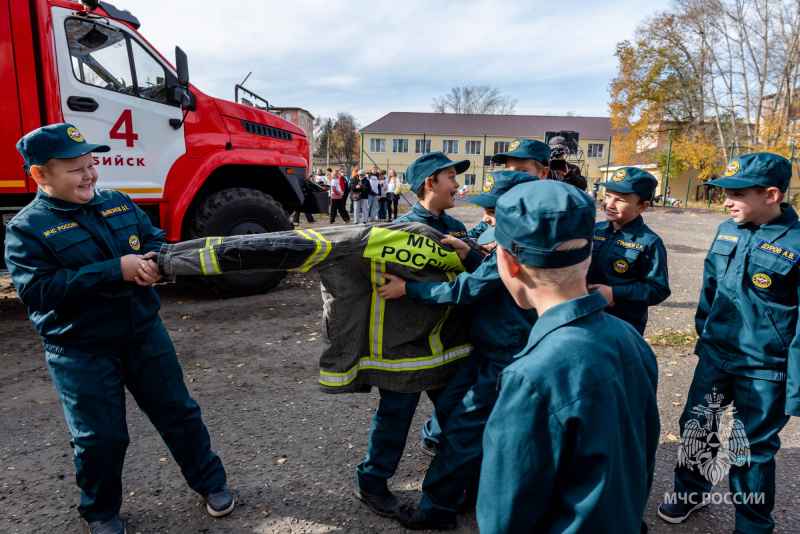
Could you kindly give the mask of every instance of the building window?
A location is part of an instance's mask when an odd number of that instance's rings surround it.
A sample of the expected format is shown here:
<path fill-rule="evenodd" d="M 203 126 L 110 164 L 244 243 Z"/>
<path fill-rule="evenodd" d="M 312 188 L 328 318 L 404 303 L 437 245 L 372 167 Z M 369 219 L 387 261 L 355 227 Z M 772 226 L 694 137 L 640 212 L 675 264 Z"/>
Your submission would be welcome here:
<path fill-rule="evenodd" d="M 446 154 L 459 154 L 459 140 L 443 140 L 443 147 L 442 151 Z"/>
<path fill-rule="evenodd" d="M 588 144 L 587 157 L 590 158 L 603 158 L 604 156 L 603 151 L 604 153 L 604 144 Z"/>
<path fill-rule="evenodd" d="M 375 153 L 386 153 L 386 138 L 370 138 L 370 152 Z"/>
<path fill-rule="evenodd" d="M 476 182 L 476 174 L 464 174 L 464 185 L 469 187 L 471 186 L 475 186 Z M 469 144 L 469 142 L 466 143 Z"/>
<path fill-rule="evenodd" d="M 506 141 L 507 142 L 495 142 L 494 145 L 494 154 L 498 154 L 508 152 L 509 145 L 510 143 Z"/>
<path fill-rule="evenodd" d="M 479 155 L 481 152 L 481 141 L 466 141 L 465 146 L 465 154 L 470 155 Z"/>
<path fill-rule="evenodd" d="M 408 139 L 393 139 L 392 146 L 392 153 L 402 153 L 404 154 L 408 153 Z"/>
<path fill-rule="evenodd" d="M 291 121 L 292 115 L 291 117 L 291 113 L 283 113 L 283 118 L 288 121 Z"/>
<path fill-rule="evenodd" d="M 426 140 L 417 139 L 415 142 L 415 154 L 426 154 L 431 152 L 431 140 Z"/>

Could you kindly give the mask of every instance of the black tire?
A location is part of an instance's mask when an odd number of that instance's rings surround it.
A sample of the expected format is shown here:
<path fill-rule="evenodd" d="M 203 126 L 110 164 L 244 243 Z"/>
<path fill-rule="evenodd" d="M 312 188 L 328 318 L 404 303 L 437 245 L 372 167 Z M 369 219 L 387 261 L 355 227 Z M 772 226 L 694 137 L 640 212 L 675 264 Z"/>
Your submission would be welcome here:
<path fill-rule="evenodd" d="M 247 188 L 229 188 L 213 194 L 203 201 L 195 211 L 190 230 L 191 238 L 213 236 L 243 235 L 292 230 L 293 226 L 286 216 L 283 207 L 270 196 L 258 190 Z M 200 278 L 216 292 L 226 296 L 243 296 L 263 293 L 273 288 L 286 276 L 286 272 L 259 273 L 238 273 Z"/>

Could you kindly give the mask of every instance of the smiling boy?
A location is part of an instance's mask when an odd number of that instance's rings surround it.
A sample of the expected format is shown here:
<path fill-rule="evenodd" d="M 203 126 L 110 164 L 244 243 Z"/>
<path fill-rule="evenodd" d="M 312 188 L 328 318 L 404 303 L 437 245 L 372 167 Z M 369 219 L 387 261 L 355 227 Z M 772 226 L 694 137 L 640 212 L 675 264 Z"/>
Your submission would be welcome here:
<path fill-rule="evenodd" d="M 603 205 L 607 220 L 596 224 L 593 240 L 592 260 L 587 277 L 589 291 L 599 291 L 609 303 L 606 312 L 628 322 L 643 336 L 648 317 L 648 307 L 664 301 L 671 293 L 669 286 L 666 250 L 662 241 L 644 222 L 641 214 L 648 208 L 658 182 L 650 173 L 635 167 L 625 167 L 617 171 L 610 181 L 601 183 L 606 189 Z"/>
<path fill-rule="evenodd" d="M 221 461 L 211 449 L 209 434 L 202 421 L 199 406 L 189 395 L 172 342 L 158 315 L 160 301 L 151 284 L 161 278 L 154 262 L 147 260 L 162 246 L 164 232 L 152 226 L 147 216 L 124 193 L 94 188 L 98 178 L 91 152 L 109 152 L 109 146 L 88 144 L 74 125 L 56 124 L 37 129 L 23 137 L 16 145 L 39 189 L 34 200 L 13 218 L 6 228 L 6 262 L 21 301 L 28 307 L 30 319 L 42 338 L 47 363 L 71 433 L 77 485 L 81 488 L 80 515 L 86 520 L 91 534 L 125 534 L 125 527 L 119 515 L 122 502 L 121 475 L 129 441 L 125 406 L 127 389 L 164 439 L 190 487 L 206 498 L 208 512 L 215 517 L 231 513 L 235 503 Z"/>
<path fill-rule="evenodd" d="M 405 393 L 379 388 L 380 402 L 372 421 L 365 460 L 357 466 L 355 496 L 369 506 L 377 515 L 393 517 L 400 500 L 388 488 L 387 482 L 396 471 L 404 450 L 410 426 L 422 393 Z M 481 261 L 480 254 L 459 241 L 466 236 L 466 229 L 460 221 L 446 214 L 445 210 L 453 207 L 458 186 L 457 176 L 469 168 L 469 161 L 452 161 L 441 152 L 433 152 L 424 155 L 413 162 L 406 171 L 407 180 L 419 198 L 411 211 L 396 219 L 394 223 L 413 222 L 425 224 L 446 235 L 441 243 L 461 246 L 455 247 L 467 270 L 474 271 Z M 426 393 L 435 406 L 444 388 L 437 388 Z M 437 439 L 440 431 L 437 423 L 433 425 Z M 434 412 L 431 420 L 436 421 Z"/>
<path fill-rule="evenodd" d="M 780 447 L 779 433 L 792 415 L 800 417 L 800 336 L 798 332 L 800 225 L 797 214 L 791 206 L 783 202 L 791 177 L 791 165 L 785 158 L 773 154 L 755 153 L 735 158 L 729 163 L 724 177 L 707 183 L 726 189 L 725 205 L 733 217 L 720 225 L 704 264 L 703 281 L 696 317 L 698 363 L 679 424 L 682 438 L 678 464 L 675 468 L 675 492 L 672 501 L 659 506 L 658 515 L 669 523 L 682 523 L 693 512 L 709 503 L 708 493 L 718 480 L 707 467 L 721 461 L 727 472 L 735 510 L 735 534 L 773 533 L 775 524 L 770 514 L 775 504 L 775 455 Z M 723 412 L 734 416 L 722 447 L 709 447 L 704 438 L 707 425 Z"/>

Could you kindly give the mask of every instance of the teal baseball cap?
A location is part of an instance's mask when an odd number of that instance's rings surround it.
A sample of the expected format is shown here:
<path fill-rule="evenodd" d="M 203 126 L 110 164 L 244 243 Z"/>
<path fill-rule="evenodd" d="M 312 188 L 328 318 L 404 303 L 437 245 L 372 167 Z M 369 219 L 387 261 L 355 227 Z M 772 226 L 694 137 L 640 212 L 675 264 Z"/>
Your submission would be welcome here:
<path fill-rule="evenodd" d="M 472 203 L 485 208 L 494 208 L 499 198 L 513 187 L 519 184 L 531 181 L 538 180 L 538 177 L 519 171 L 510 171 L 506 170 L 493 172 L 485 177 L 481 193 L 466 200 Z"/>
<path fill-rule="evenodd" d="M 650 201 L 653 197 L 658 181 L 652 174 L 637 167 L 623 167 L 615 172 L 612 176 L 611 180 L 598 184 L 608 190 L 623 194 L 630 193 L 634 193 L 646 201 Z"/>
<path fill-rule="evenodd" d="M 533 159 L 541 163 L 545 166 L 549 165 L 551 151 L 550 147 L 546 144 L 537 140 L 519 138 L 510 143 L 508 151 L 493 155 L 491 161 L 495 163 L 504 164 L 508 156 L 526 159 Z"/>
<path fill-rule="evenodd" d="M 457 174 L 463 173 L 469 168 L 470 164 L 469 160 L 452 161 L 443 152 L 432 152 L 422 156 L 410 164 L 406 171 L 406 180 L 411 186 L 412 192 L 416 192 L 423 184 L 427 178 L 439 170 L 452 166 L 454 166 Z"/>
<path fill-rule="evenodd" d="M 725 169 L 724 177 L 710 181 L 705 184 L 730 189 L 740 189 L 753 186 L 776 187 L 782 192 L 786 192 L 791 179 L 792 171 L 790 162 L 781 156 L 769 153 L 752 153 L 732 159 Z"/>
<path fill-rule="evenodd" d="M 482 234 L 479 244 L 488 233 L 487 239 L 493 240 L 505 250 L 512 254 L 520 264 L 538 268 L 560 268 L 577 264 L 590 257 L 595 224 L 595 206 L 591 197 L 569 184 L 552 180 L 539 180 L 521 184 L 513 188 L 499 199 L 496 208 L 496 225 Z M 584 247 L 568 250 L 556 250 L 557 246 L 566 241 L 580 238 L 587 240 Z"/>
<path fill-rule="evenodd" d="M 87 143 L 77 127 L 66 123 L 59 123 L 39 128 L 25 135 L 17 142 L 16 147 L 24 160 L 23 168 L 28 172 L 33 165 L 40 165 L 53 158 L 68 159 L 79 157 L 92 152 L 109 152 L 110 146 Z"/>

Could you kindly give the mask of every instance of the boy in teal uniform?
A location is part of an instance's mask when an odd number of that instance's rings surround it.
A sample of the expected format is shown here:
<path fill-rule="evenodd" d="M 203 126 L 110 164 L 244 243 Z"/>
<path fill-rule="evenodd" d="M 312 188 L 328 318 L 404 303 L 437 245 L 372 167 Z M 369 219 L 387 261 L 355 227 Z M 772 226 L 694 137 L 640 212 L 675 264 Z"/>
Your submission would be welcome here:
<path fill-rule="evenodd" d="M 518 171 L 545 180 L 549 172 L 550 147 L 546 144 L 536 140 L 518 138 L 511 142 L 507 152 L 499 153 L 492 156 L 492 162 L 504 165 L 505 171 Z M 423 425 L 421 447 L 424 452 L 431 456 L 436 456 L 439 441 L 438 437 L 441 431 L 440 426 L 434 416 Z M 483 233 L 491 227 L 490 223 L 485 219 L 467 232 L 467 237 L 478 240 Z M 494 244 L 484 241 L 478 241 L 482 246 L 483 253 L 486 254 L 492 250 Z M 489 174 L 483 185 L 484 189 L 493 183 L 493 174 Z"/>
<path fill-rule="evenodd" d="M 443 431 L 438 442 L 438 451 L 427 472 L 423 484 L 423 495 L 418 508 L 402 504 L 397 511 L 397 518 L 408 528 L 455 528 L 457 512 L 475 502 L 481 453 L 483 429 L 497 397 L 496 383 L 501 372 L 524 346 L 531 328 L 537 317 L 535 310 L 519 308 L 503 285 L 498 273 L 495 248 L 484 259 L 480 267 L 472 273 L 461 273 L 453 282 L 437 283 L 408 283 L 393 275 L 384 275 L 391 282 L 377 290 L 385 298 L 396 298 L 405 294 L 410 301 L 427 305 L 474 305 L 470 333 L 473 349 L 439 399 L 436 414 Z M 486 222 L 493 227 L 495 207 L 499 198 L 517 185 L 536 180 L 537 176 L 515 171 L 499 171 L 488 175 L 481 193 L 469 201 L 484 208 Z M 543 152 L 549 153 L 549 146 L 540 142 Z M 546 175 L 542 164 L 539 171 Z"/>
<path fill-rule="evenodd" d="M 775 501 L 775 454 L 780 446 L 779 433 L 792 415 L 800 417 L 800 336 L 798 332 L 800 225 L 796 211 L 783 201 L 791 178 L 791 165 L 785 158 L 769 153 L 755 153 L 735 158 L 729 163 L 724 177 L 707 183 L 726 189 L 726 205 L 733 218 L 721 224 L 705 261 L 701 293 L 696 316 L 698 362 L 680 423 L 681 447 L 675 471 L 675 494 L 658 508 L 658 516 L 671 523 L 681 523 L 695 510 L 709 503 L 708 492 L 727 470 L 736 514 L 736 533 L 757 534 L 773 532 L 775 524 L 771 516 Z M 709 441 L 726 414 L 734 414 L 726 431 L 729 437 L 721 447 L 709 447 Z M 720 472 L 712 468 L 721 464 L 725 469 Z"/>
<path fill-rule="evenodd" d="M 121 475 L 129 438 L 125 416 L 126 387 L 164 439 L 190 487 L 205 497 L 209 514 L 223 516 L 235 507 L 222 463 L 210 447 L 210 439 L 196 402 L 190 397 L 171 340 L 159 318 L 160 301 L 151 284 L 160 278 L 154 262 L 146 260 L 163 244 L 163 231 L 153 227 L 144 213 L 124 193 L 94 188 L 98 175 L 91 152 L 107 152 L 109 146 L 88 144 L 74 125 L 58 124 L 36 129 L 16 143 L 27 170 L 40 187 L 35 199 L 12 219 L 6 229 L 6 263 L 22 303 L 28 306 L 30 319 L 43 338 L 46 359 L 71 432 L 77 483 L 82 493 L 79 513 L 88 523 L 91 534 L 124 534 L 125 528 L 119 516 L 122 499 Z"/>
<path fill-rule="evenodd" d="M 585 278 L 590 259 L 595 213 L 592 198 L 567 183 L 547 180 L 527 183 L 514 188 L 497 202 L 495 234 L 499 271 L 505 285 L 520 307 L 535 308 L 539 314 L 526 346 L 515 361 L 504 370 L 499 381 L 500 395 L 486 425 L 477 512 L 481 534 L 540 533 L 632 534 L 641 532 L 643 513 L 651 486 L 660 429 L 656 392 L 658 370 L 655 356 L 643 338 L 628 324 L 602 311 L 607 303 L 600 293 L 587 293 Z"/>
<path fill-rule="evenodd" d="M 600 183 L 607 190 L 602 204 L 608 220 L 596 224 L 593 240 L 592 260 L 587 277 L 590 291 L 599 291 L 609 303 L 606 312 L 628 322 L 643 336 L 648 317 L 648 306 L 659 304 L 668 298 L 670 294 L 666 249 L 661 239 L 645 224 L 641 215 L 650 205 L 650 201 L 658 182 L 650 173 L 635 167 L 626 167 L 617 171 L 609 182 Z"/>
<path fill-rule="evenodd" d="M 420 398 L 420 393 L 401 393 L 379 388 L 380 402 L 373 418 L 369 436 L 366 459 L 357 466 L 357 483 L 354 491 L 357 498 L 363 501 L 377 514 L 392 517 L 400 500 L 388 489 L 387 482 L 395 472 L 402 456 L 410 426 Z M 410 212 L 396 219 L 395 222 L 419 222 L 434 228 L 446 236 L 441 243 L 463 246 L 459 248 L 465 268 L 469 271 L 475 270 L 481 262 L 481 255 L 470 248 L 468 253 L 460 240 L 466 236 L 466 229 L 460 221 L 446 214 L 445 210 L 453 207 L 458 186 L 457 175 L 469 169 L 469 161 L 452 162 L 442 152 L 433 152 L 420 157 L 409 166 L 406 172 L 407 180 L 419 199 Z M 435 406 L 444 388 L 426 392 Z"/>

